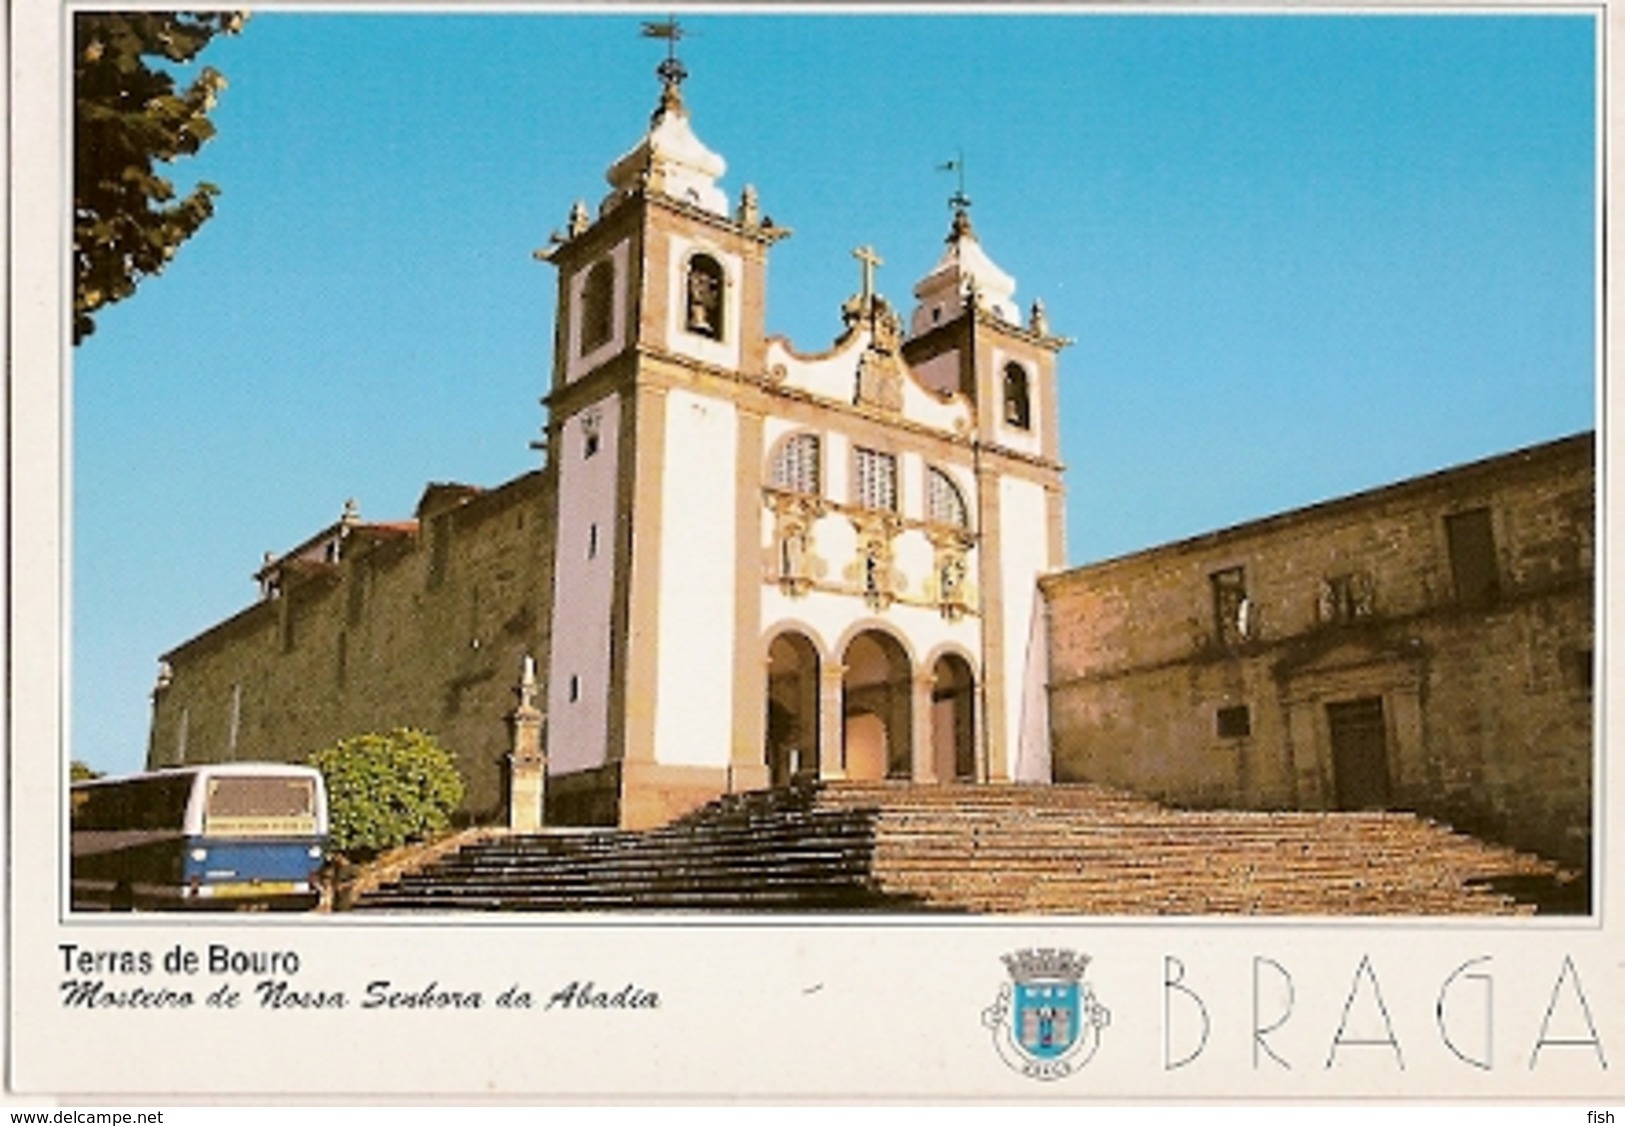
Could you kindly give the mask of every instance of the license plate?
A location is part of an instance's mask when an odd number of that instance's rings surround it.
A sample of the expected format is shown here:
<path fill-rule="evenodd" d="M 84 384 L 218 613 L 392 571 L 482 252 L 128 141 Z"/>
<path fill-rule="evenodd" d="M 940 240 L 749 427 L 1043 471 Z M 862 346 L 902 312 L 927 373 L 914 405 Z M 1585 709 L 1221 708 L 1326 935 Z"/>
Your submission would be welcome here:
<path fill-rule="evenodd" d="M 237 883 L 214 885 L 213 894 L 216 898 L 249 897 L 296 894 L 306 890 L 305 884 L 293 881 L 266 881 L 262 882 Z"/>

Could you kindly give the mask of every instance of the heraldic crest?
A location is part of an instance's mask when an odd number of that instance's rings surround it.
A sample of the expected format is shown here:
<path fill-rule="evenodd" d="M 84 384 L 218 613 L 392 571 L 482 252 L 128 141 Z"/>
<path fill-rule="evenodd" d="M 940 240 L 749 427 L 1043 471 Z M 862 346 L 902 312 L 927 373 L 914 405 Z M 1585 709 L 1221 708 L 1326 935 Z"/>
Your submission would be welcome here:
<path fill-rule="evenodd" d="M 1062 1078 L 1085 1065 L 1098 1048 L 1101 1031 L 1110 1024 L 1110 1012 L 1095 999 L 1091 986 L 1082 979 L 1090 958 L 1068 949 L 1024 949 L 1002 957 L 1012 980 L 1002 985 L 996 1001 L 982 1013 L 982 1023 L 991 1031 L 998 1053 L 1010 1067 L 1029 1077 L 1045 1081 Z"/>

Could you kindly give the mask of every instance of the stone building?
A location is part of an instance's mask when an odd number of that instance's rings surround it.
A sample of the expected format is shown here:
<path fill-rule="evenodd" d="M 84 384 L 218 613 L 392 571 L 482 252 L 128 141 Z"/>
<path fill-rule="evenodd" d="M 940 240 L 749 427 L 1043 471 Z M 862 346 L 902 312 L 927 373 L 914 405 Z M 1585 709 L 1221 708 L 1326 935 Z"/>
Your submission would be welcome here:
<path fill-rule="evenodd" d="M 431 485 L 411 521 L 369 524 L 352 511 L 294 550 L 264 561 L 259 603 L 166 654 L 154 708 L 149 763 L 297 757 L 349 734 L 406 724 L 429 729 L 460 757 L 472 815 L 496 818 L 504 806 L 514 684 L 521 668 L 535 666 L 534 700 L 545 716 L 546 810 L 553 821 L 656 825 L 716 795 L 806 776 L 930 780 L 1048 779 L 1043 697 L 1021 692 L 1043 655 L 1036 578 L 1064 562 L 1054 360 L 1065 341 L 1049 333 L 1040 305 L 1023 319 L 1014 301 L 1015 283 L 982 250 L 964 206 L 957 208 L 940 262 L 917 284 L 909 322 L 874 288 L 875 252 L 859 248 L 861 290 L 839 310 L 844 329 L 830 350 L 804 355 L 764 330 L 768 252 L 788 231 L 765 218 L 750 186 L 731 202 L 718 183 L 726 167 L 694 134 L 671 59 L 647 133 L 606 172 L 610 189 L 594 210 L 579 202 L 541 256 L 559 271 L 545 466 L 495 489 Z"/>
<path fill-rule="evenodd" d="M 532 825 L 544 812 L 563 823 L 654 826 L 720 794 L 818 778 L 1109 783 L 1180 804 L 1274 808 L 1407 808 L 1574 863 L 1587 860 L 1592 820 L 1594 441 L 1576 437 L 1065 573 L 1055 337 L 1038 303 L 1025 316 L 959 205 L 938 263 L 915 285 L 908 320 L 875 289 L 875 251 L 857 249 L 859 290 L 840 310 L 841 333 L 829 350 L 804 355 L 764 328 L 768 255 L 788 231 L 765 217 L 755 189 L 723 193 L 724 162 L 697 139 L 681 96 L 682 68 L 669 59 L 648 131 L 607 170 L 609 189 L 594 209 L 578 202 L 540 257 L 558 270 L 544 465 L 496 488 L 431 484 L 409 520 L 370 523 L 355 510 L 259 569 L 259 601 L 166 654 L 154 702 L 148 764 L 294 758 L 353 734 L 407 725 L 429 730 L 459 757 L 471 817 Z"/>
<path fill-rule="evenodd" d="M 1301 809 L 1407 808 L 1476 833 L 1579 865 L 1589 862 L 1593 796 L 1594 540 L 1594 435 L 1587 433 L 1048 577 L 1041 582 L 1050 619 L 1054 779 L 1102 781 L 1182 805 Z"/>

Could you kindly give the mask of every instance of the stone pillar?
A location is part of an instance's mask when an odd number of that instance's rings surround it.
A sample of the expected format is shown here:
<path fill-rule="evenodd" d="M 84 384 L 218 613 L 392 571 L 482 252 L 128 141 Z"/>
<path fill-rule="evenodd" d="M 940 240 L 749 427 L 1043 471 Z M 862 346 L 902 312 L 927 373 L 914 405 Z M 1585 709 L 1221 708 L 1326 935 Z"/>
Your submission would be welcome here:
<path fill-rule="evenodd" d="M 935 673 L 928 670 L 914 674 L 912 681 L 911 703 L 912 708 L 911 739 L 911 777 L 914 782 L 928 783 L 937 781 L 935 758 L 933 696 L 935 685 Z"/>
<path fill-rule="evenodd" d="M 823 779 L 840 779 L 845 778 L 843 704 L 845 666 L 831 661 L 823 669 L 820 679 L 819 706 L 819 723 L 818 778 Z"/>
<path fill-rule="evenodd" d="M 523 658 L 521 678 L 516 690 L 518 704 L 509 717 L 511 733 L 511 752 L 508 757 L 508 828 L 516 832 L 536 832 L 542 827 L 544 820 L 546 780 L 546 755 L 542 735 L 544 716 L 536 704 L 537 685 L 533 658 L 527 655 Z"/>

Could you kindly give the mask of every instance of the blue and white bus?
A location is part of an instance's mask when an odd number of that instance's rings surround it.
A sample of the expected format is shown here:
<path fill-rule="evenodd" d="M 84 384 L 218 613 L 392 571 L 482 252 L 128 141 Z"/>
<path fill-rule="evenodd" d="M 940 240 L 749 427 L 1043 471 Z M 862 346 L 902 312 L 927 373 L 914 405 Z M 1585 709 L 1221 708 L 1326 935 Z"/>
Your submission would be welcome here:
<path fill-rule="evenodd" d="M 311 767 L 265 763 L 205 765 L 75 783 L 71 789 L 72 907 L 77 910 L 108 910 L 266 907 L 311 908 L 317 903 L 327 824 L 327 803 L 322 775 Z"/>

